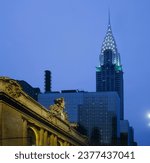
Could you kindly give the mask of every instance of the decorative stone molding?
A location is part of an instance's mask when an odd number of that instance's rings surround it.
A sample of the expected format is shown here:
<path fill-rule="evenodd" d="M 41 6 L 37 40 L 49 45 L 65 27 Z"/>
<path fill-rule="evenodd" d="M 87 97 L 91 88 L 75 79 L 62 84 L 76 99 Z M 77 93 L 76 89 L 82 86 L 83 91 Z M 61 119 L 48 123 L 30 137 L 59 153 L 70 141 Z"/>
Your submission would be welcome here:
<path fill-rule="evenodd" d="M 0 92 L 3 92 L 14 98 L 17 98 L 21 96 L 21 93 L 22 89 L 20 85 L 14 80 L 7 77 L 0 77 Z"/>

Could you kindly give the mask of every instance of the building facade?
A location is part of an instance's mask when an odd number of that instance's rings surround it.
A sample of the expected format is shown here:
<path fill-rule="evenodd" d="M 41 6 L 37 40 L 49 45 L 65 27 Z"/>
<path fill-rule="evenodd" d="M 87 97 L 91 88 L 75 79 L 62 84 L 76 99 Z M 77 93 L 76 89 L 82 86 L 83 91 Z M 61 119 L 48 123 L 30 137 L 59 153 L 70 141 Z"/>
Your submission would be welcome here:
<path fill-rule="evenodd" d="M 18 82 L 12 79 L 4 77 L 0 77 L 0 146 L 24 146 L 28 145 L 45 146 L 70 146 L 87 145 L 87 138 L 78 132 L 71 126 L 70 122 L 61 118 L 50 112 L 45 108 L 24 92 Z"/>
<path fill-rule="evenodd" d="M 86 93 L 84 96 L 83 104 L 79 106 L 78 117 L 78 122 L 81 127 L 85 129 L 89 138 L 90 145 L 118 145 L 118 141 L 120 138 L 120 112 L 120 100 L 118 94 L 115 92 L 94 92 L 90 93 Z"/>
<path fill-rule="evenodd" d="M 120 145 L 127 146 L 127 145 L 130 146 L 136 146 L 137 144 L 134 140 L 134 130 L 130 125 L 128 120 L 120 120 Z"/>
<path fill-rule="evenodd" d="M 112 31 L 110 22 L 110 18 L 109 20 L 108 27 L 106 35 L 102 44 L 100 56 L 100 64 L 96 69 L 96 92 L 101 92 L 105 91 L 107 92 L 112 91 L 116 91 L 118 94 L 120 98 L 120 119 L 123 120 L 124 118 L 124 100 L 123 81 L 123 72 L 120 57 L 120 55 L 117 49 L 117 47 Z"/>

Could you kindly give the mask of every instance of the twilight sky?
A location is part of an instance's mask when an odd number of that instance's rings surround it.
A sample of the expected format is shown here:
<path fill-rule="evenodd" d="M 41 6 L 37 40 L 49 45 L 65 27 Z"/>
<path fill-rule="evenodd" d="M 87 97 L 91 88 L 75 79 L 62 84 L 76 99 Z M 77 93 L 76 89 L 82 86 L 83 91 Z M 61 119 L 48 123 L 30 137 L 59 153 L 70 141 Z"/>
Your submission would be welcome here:
<path fill-rule="evenodd" d="M 113 32 L 121 58 L 124 74 L 125 112 L 125 119 L 129 120 L 131 126 L 133 126 L 135 131 L 135 139 L 139 145 L 150 145 L 150 120 L 147 116 L 150 111 L 150 40 L 150 0 L 0 0 L 0 54 L 1 58 L 0 71 L 0 76 L 6 76 L 20 80 L 25 80 L 34 87 L 40 87 L 43 92 L 44 84 L 44 70 L 51 70 L 52 74 L 52 90 L 73 89 L 78 89 L 88 91 L 95 91 L 96 84 L 95 77 L 95 67 L 99 65 L 99 56 L 103 39 L 106 33 L 108 22 L 108 8 L 110 8 L 111 16 L 111 23 Z"/>

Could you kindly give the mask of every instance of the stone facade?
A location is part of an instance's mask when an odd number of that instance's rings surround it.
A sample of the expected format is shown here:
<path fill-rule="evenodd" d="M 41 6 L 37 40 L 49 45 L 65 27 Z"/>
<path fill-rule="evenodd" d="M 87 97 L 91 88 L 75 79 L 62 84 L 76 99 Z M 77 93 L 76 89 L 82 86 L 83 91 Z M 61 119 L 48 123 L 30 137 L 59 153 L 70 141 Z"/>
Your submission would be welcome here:
<path fill-rule="evenodd" d="M 87 145 L 87 138 L 76 131 L 67 120 L 64 120 L 53 114 L 25 93 L 20 86 L 15 80 L 5 77 L 0 77 L 0 146 L 24 146 L 28 145 L 45 146 L 74 146 Z"/>

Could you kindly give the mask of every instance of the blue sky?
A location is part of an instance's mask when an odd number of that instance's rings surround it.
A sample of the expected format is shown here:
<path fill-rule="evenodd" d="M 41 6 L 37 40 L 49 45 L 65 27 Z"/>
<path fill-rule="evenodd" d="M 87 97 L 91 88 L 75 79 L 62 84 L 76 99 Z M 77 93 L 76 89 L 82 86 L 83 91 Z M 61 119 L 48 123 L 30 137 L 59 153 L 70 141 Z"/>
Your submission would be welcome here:
<path fill-rule="evenodd" d="M 133 126 L 135 130 L 135 140 L 141 145 L 150 145 L 150 128 L 148 124 L 150 120 L 145 116 L 150 110 L 150 49 L 149 51 L 150 43 L 149 39 L 150 37 L 150 1 L 148 0 L 74 0 L 4 0 L 0 0 L 0 54 L 1 58 L 0 71 L 0 76 L 7 76 L 16 79 L 24 80 L 35 87 L 40 87 L 43 92 L 44 84 L 44 70 L 48 69 L 52 71 L 52 90 L 73 89 L 77 89 L 89 91 L 95 91 L 95 67 L 99 65 L 99 56 L 103 39 L 107 30 L 108 20 L 108 8 L 110 8 L 111 14 L 111 23 L 113 32 L 121 57 L 124 73 L 125 107 L 125 119 L 129 120 L 131 126 Z"/>

